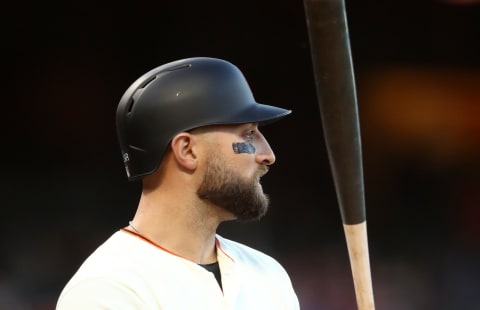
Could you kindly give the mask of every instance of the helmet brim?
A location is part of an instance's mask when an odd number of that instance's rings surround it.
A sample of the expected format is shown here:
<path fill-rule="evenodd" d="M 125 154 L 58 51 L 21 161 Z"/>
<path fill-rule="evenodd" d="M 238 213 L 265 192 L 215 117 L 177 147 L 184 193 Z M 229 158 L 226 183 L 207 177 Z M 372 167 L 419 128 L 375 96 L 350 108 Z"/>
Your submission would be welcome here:
<path fill-rule="evenodd" d="M 231 124 L 254 123 L 259 123 L 259 125 L 267 125 L 279 120 L 284 117 L 290 114 L 292 111 L 278 107 L 259 103 L 255 103 L 250 105 L 241 111 L 220 122 L 224 124 Z"/>

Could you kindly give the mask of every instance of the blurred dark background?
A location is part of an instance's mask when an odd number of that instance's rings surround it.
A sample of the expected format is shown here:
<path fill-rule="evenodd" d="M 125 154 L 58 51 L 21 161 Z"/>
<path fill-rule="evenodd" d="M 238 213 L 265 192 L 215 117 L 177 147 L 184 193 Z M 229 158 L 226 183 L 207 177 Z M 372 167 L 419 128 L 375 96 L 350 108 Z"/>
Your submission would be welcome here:
<path fill-rule="evenodd" d="M 290 273 L 303 309 L 356 309 L 349 262 L 318 111 L 304 11 L 302 1 L 171 1 L 114 1 L 14 2 L 2 9 L 2 171 L 0 198 L 3 219 L 0 226 L 0 309 L 53 309 L 60 290 L 90 252 L 133 217 L 141 187 L 127 182 L 115 133 L 115 108 L 122 94 L 137 77 L 160 64 L 184 57 L 205 56 L 224 58 L 236 64 L 245 74 L 258 101 L 293 109 L 292 116 L 263 129 L 278 159 L 263 183 L 274 204 L 264 220 L 253 224 L 225 223 L 220 233 L 260 249 L 276 257 Z M 479 60 L 480 4 L 473 1 L 384 1 L 363 0 L 346 2 L 356 80 L 362 136 L 368 231 L 376 309 L 480 309 L 480 88 Z"/>

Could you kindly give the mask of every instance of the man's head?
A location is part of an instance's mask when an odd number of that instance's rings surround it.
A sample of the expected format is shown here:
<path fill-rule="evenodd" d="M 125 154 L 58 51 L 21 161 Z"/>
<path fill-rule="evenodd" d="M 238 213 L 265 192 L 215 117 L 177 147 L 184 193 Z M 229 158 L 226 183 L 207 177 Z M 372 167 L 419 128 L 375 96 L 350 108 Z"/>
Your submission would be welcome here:
<path fill-rule="evenodd" d="M 239 69 L 227 61 L 214 58 L 198 57 L 179 60 L 158 67 L 146 73 L 130 86 L 121 99 L 117 109 L 117 132 L 124 162 L 129 180 L 137 180 L 156 171 L 172 138 L 178 133 L 209 125 L 218 125 L 256 123 L 261 124 L 274 121 L 288 115 L 291 111 L 276 107 L 262 104 L 256 102 L 245 78 Z M 240 144 L 236 147 L 244 148 L 246 144 Z"/>

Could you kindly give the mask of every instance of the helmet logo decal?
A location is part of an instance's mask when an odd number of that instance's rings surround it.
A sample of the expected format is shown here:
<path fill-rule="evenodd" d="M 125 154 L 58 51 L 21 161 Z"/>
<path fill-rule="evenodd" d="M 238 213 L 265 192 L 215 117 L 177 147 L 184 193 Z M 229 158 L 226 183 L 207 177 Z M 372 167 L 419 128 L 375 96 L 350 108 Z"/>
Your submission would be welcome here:
<path fill-rule="evenodd" d="M 232 147 L 235 154 L 245 153 L 250 154 L 254 154 L 256 150 L 252 143 L 248 142 L 240 142 L 236 143 L 232 143 Z"/>
<path fill-rule="evenodd" d="M 130 162 L 129 156 L 127 152 L 123 153 L 123 159 L 125 167 L 126 173 L 127 173 L 127 177 L 130 177 L 130 171 L 128 166 L 129 160 Z"/>

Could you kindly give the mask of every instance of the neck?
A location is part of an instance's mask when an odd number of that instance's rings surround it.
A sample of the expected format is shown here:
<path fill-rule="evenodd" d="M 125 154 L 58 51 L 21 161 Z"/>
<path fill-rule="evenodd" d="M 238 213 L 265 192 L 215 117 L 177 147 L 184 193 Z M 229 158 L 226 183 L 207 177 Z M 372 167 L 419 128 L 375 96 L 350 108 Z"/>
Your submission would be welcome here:
<path fill-rule="evenodd" d="M 142 194 L 138 208 L 134 218 L 131 222 L 130 228 L 145 237 L 168 250 L 192 261 L 199 264 L 208 264 L 216 261 L 215 240 L 216 230 L 220 222 L 219 218 L 210 210 L 210 206 L 206 205 L 194 200 L 189 201 L 185 196 L 174 196 L 176 199 L 169 199 L 172 195 L 168 193 L 162 193 L 161 190 Z M 180 197 L 184 199 L 177 199 Z"/>

